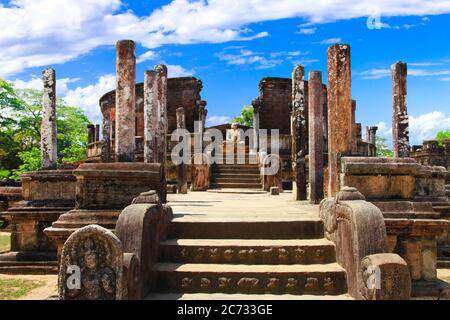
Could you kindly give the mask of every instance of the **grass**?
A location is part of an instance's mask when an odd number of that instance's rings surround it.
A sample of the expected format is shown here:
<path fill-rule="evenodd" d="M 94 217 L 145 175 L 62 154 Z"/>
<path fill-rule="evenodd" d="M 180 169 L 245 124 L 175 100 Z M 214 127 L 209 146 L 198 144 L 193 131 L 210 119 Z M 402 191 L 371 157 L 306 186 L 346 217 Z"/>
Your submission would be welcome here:
<path fill-rule="evenodd" d="M 10 249 L 10 234 L 0 233 L 0 252 L 5 251 L 11 250 Z"/>
<path fill-rule="evenodd" d="M 44 281 L 36 281 L 20 279 L 0 279 L 0 300 L 13 300 L 18 299 L 25 296 L 32 290 L 45 285 Z"/>

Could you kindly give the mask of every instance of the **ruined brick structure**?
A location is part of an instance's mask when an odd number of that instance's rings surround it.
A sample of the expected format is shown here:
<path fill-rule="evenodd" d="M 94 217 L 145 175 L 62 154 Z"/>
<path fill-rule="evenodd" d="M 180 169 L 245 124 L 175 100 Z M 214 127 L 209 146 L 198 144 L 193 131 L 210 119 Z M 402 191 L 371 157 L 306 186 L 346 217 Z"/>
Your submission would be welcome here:
<path fill-rule="evenodd" d="M 410 156 L 418 162 L 423 165 L 432 166 L 441 166 L 447 168 L 447 170 L 450 170 L 450 139 L 446 139 L 443 144 L 443 146 L 440 146 L 438 141 L 432 140 L 424 141 L 422 146 L 413 146 Z"/>
<path fill-rule="evenodd" d="M 168 121 L 168 134 L 172 133 L 176 128 L 176 109 L 180 107 L 185 108 L 186 120 L 186 129 L 193 133 L 194 129 L 194 121 L 199 119 L 199 113 L 197 103 L 201 98 L 200 93 L 202 89 L 202 81 L 193 77 L 184 77 L 180 78 L 172 78 L 168 79 L 167 113 Z M 105 94 L 100 100 L 100 105 L 103 117 L 103 138 L 110 147 L 111 156 L 114 154 L 113 149 L 115 134 L 115 106 L 116 102 L 115 97 L 115 90 Z M 143 159 L 144 115 L 144 100 L 143 98 L 144 84 L 139 82 L 136 86 L 136 139 L 137 159 Z M 108 146 L 102 148 L 102 157 L 104 152 Z"/>

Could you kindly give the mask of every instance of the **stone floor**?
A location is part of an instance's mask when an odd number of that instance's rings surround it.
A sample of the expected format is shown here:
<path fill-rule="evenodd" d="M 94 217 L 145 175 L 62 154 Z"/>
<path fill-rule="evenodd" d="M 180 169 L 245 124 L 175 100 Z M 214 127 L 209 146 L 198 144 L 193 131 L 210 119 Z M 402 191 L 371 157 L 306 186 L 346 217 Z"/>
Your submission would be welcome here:
<path fill-rule="evenodd" d="M 235 189 L 230 189 L 231 193 L 221 192 L 191 192 L 187 195 L 177 194 L 169 194 L 168 197 L 169 204 L 173 209 L 176 218 L 191 219 L 244 219 L 260 220 L 269 219 L 274 220 L 291 219 L 314 219 L 318 218 L 319 206 L 310 204 L 306 201 L 300 202 L 292 200 L 292 192 L 284 192 L 278 196 L 271 196 L 267 193 L 246 194 L 240 193 Z"/>

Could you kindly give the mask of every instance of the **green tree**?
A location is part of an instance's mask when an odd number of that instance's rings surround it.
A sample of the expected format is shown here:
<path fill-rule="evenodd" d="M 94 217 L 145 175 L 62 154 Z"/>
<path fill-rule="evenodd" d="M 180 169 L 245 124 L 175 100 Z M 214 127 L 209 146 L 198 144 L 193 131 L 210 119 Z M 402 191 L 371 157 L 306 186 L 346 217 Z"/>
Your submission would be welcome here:
<path fill-rule="evenodd" d="M 439 145 L 443 146 L 443 141 L 447 139 L 450 139 L 450 131 L 448 128 L 447 130 L 439 131 L 436 136 L 436 140 L 440 141 L 439 142 Z"/>
<path fill-rule="evenodd" d="M 387 146 L 387 139 L 379 136 L 376 136 L 376 149 L 377 157 L 387 157 L 392 158 L 394 155 L 393 150 L 389 149 Z"/>
<path fill-rule="evenodd" d="M 35 90 L 16 90 L 6 82 L 0 79 L 0 180 L 5 177 L 19 179 L 21 173 L 40 169 L 40 137 L 42 92 Z M 83 161 L 86 155 L 87 137 L 86 127 L 89 123 L 89 119 L 79 107 L 68 106 L 62 99 L 57 98 L 57 124 L 58 164 Z"/>
<path fill-rule="evenodd" d="M 233 123 L 237 123 L 244 126 L 251 127 L 253 126 L 253 117 L 254 111 L 252 106 L 244 106 L 241 111 L 240 116 L 236 117 L 232 120 Z"/>

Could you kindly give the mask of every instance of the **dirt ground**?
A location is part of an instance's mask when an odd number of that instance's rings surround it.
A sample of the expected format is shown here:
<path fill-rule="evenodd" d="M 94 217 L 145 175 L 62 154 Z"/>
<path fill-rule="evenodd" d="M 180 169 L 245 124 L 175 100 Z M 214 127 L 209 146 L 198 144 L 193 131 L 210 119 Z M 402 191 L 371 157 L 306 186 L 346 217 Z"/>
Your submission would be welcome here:
<path fill-rule="evenodd" d="M 58 279 L 57 275 L 12 275 L 0 274 L 0 279 L 19 279 L 36 281 L 40 281 L 44 283 L 44 285 L 32 290 L 26 295 L 18 299 L 20 300 L 43 300 L 52 295 L 57 294 L 57 283 Z"/>

